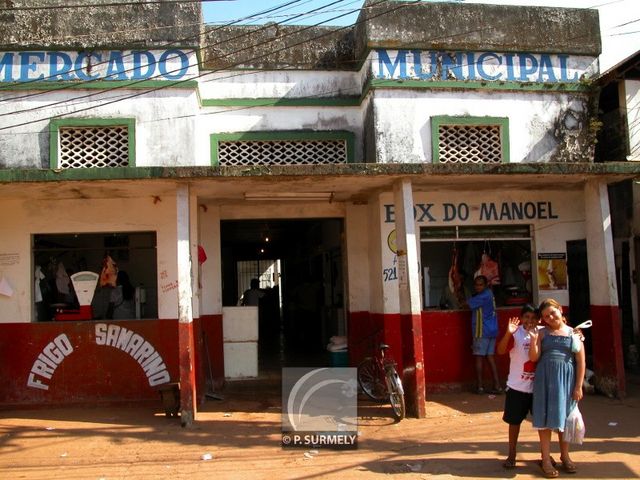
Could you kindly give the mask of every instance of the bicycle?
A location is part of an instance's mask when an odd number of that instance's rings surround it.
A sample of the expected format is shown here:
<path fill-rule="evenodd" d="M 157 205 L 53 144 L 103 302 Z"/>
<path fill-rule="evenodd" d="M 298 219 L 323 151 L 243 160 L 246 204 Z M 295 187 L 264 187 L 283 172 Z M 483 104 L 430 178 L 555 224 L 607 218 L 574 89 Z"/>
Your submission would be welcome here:
<path fill-rule="evenodd" d="M 390 348 L 388 344 L 381 343 L 376 354 L 372 357 L 367 357 L 359 364 L 357 374 L 359 384 L 364 393 L 371 399 L 381 403 L 388 400 L 391 405 L 394 417 L 398 421 L 402 420 L 406 414 L 404 391 L 401 380 L 396 370 L 396 362 L 390 358 L 385 357 L 385 350 Z"/>

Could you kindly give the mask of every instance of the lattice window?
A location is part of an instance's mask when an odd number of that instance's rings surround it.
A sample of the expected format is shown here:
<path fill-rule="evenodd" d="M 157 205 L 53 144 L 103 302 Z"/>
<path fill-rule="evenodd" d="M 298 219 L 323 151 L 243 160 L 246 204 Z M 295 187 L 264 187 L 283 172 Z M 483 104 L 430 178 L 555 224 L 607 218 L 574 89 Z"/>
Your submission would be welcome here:
<path fill-rule="evenodd" d="M 347 140 L 263 140 L 235 141 L 220 140 L 218 144 L 218 161 L 220 165 L 233 166 L 268 165 L 297 165 L 301 164 L 310 165 L 346 163 L 348 150 L 347 145 Z"/>
<path fill-rule="evenodd" d="M 438 126 L 438 158 L 441 163 L 502 163 L 501 125 L 448 125 Z"/>
<path fill-rule="evenodd" d="M 58 168 L 96 168 L 125 167 L 129 166 L 129 127 L 125 125 L 117 125 L 113 126 L 80 126 L 60 127 L 58 133 Z"/>

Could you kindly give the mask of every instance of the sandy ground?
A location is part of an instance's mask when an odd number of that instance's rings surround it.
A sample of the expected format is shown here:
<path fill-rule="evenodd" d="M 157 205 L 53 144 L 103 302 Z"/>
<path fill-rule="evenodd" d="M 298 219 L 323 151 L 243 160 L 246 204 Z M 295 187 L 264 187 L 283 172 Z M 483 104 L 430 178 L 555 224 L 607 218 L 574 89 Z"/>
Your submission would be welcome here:
<path fill-rule="evenodd" d="M 517 469 L 505 471 L 500 464 L 506 450 L 506 426 L 501 419 L 503 397 L 463 393 L 430 395 L 427 408 L 428 416 L 424 419 L 406 419 L 399 423 L 393 423 L 389 406 L 361 402 L 359 410 L 359 449 L 354 451 L 319 450 L 317 454 L 298 449 L 281 449 L 280 444 L 280 397 L 272 391 L 226 391 L 223 401 L 209 400 L 201 407 L 194 427 L 182 429 L 179 418 L 166 418 L 160 404 L 139 406 L 0 411 L 0 479 L 245 479 L 300 479 L 331 478 L 360 479 L 397 477 L 401 479 L 442 478 L 540 478 L 537 434 L 528 422 L 523 424 Z M 628 397 L 621 401 L 597 395 L 587 396 L 581 406 L 587 425 L 587 437 L 583 445 L 573 448 L 573 457 L 579 468 L 577 475 L 560 474 L 560 478 L 640 478 L 640 384 L 630 381 Z"/>

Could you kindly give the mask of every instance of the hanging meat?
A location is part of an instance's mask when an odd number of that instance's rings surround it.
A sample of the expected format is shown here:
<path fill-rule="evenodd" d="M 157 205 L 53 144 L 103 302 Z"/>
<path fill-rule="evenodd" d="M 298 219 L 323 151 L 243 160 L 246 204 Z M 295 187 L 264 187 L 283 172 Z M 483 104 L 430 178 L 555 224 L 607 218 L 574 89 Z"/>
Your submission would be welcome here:
<path fill-rule="evenodd" d="M 103 265 L 100 277 L 99 283 L 101 287 L 111 286 L 112 287 L 116 287 L 117 271 L 117 265 L 109 255 L 106 255 L 103 260 Z"/>
<path fill-rule="evenodd" d="M 492 259 L 485 251 L 481 257 L 481 259 L 479 267 L 474 274 L 474 278 L 481 275 L 487 278 L 487 284 L 491 286 L 495 285 L 499 285 L 501 283 L 498 263 Z"/>
<path fill-rule="evenodd" d="M 458 266 L 458 252 L 456 247 L 454 246 L 452 250 L 452 255 L 451 266 L 449 270 L 448 277 L 448 287 L 450 291 L 457 299 L 459 304 L 464 304 L 466 301 L 464 294 L 464 289 L 462 276 L 460 274 Z"/>

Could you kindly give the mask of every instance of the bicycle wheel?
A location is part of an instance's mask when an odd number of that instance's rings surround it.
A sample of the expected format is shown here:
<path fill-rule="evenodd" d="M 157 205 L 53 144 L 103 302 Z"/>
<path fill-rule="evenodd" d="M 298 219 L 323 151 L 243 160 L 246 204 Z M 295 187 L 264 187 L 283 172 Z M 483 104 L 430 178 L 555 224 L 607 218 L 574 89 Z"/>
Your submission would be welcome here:
<path fill-rule="evenodd" d="M 386 386 L 383 380 L 382 373 L 373 358 L 367 358 L 359 364 L 357 374 L 359 384 L 364 393 L 371 399 L 377 402 L 384 402 L 388 397 Z"/>
<path fill-rule="evenodd" d="M 388 367 L 386 372 L 389 388 L 389 398 L 394 416 L 398 422 L 405 417 L 406 411 L 403 387 L 400 379 L 394 367 Z"/>

